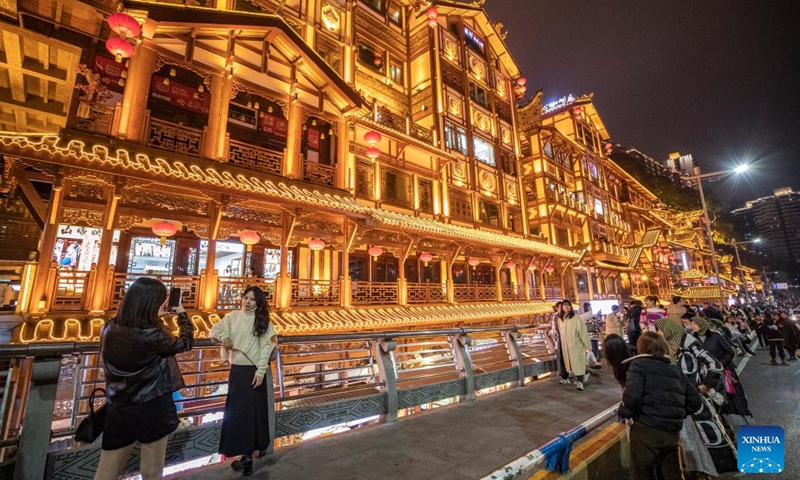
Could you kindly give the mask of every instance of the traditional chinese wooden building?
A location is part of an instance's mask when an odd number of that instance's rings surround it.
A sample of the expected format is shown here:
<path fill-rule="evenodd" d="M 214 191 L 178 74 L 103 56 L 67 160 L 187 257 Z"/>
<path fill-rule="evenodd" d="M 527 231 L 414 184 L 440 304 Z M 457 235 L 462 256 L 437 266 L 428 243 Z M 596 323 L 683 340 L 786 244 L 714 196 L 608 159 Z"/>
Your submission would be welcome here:
<path fill-rule="evenodd" d="M 185 290 L 185 304 L 196 311 L 199 323 L 235 306 L 245 285 L 258 284 L 268 292 L 277 325 L 284 331 L 326 331 L 456 323 L 516 321 L 550 309 L 546 302 L 572 293 L 571 266 L 580 253 L 554 245 L 530 231 L 520 170 L 516 100 L 525 91 L 525 82 L 498 29 L 479 5 L 445 1 L 206 1 L 186 3 L 67 1 L 53 12 L 50 2 L 25 2 L 9 8 L 2 46 L 10 78 L 3 97 L 2 188 L 8 208 L 29 211 L 16 220 L 27 229 L 17 253 L 7 255 L 17 283 L 12 305 L 28 318 L 17 339 L 93 338 L 98 322 L 117 307 L 128 285 L 140 275 L 156 276 Z"/>

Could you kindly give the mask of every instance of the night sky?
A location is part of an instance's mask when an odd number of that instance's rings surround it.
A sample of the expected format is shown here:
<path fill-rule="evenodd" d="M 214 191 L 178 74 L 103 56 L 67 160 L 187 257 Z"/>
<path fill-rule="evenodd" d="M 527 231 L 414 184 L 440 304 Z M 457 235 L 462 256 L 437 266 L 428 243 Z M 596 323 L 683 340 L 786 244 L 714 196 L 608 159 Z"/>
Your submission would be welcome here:
<path fill-rule="evenodd" d="M 800 0 L 601 0 L 487 0 L 485 8 L 493 21 L 502 21 L 509 34 L 506 42 L 528 81 L 528 95 L 543 87 L 545 104 L 568 94 L 594 93 L 595 104 L 614 142 L 633 147 L 660 161 L 674 151 L 693 154 L 704 172 L 726 169 L 748 158 L 754 169 L 741 181 L 730 178 L 711 184 L 720 201 L 738 206 L 748 199 L 770 194 L 775 187 L 790 186 L 800 190 Z"/>

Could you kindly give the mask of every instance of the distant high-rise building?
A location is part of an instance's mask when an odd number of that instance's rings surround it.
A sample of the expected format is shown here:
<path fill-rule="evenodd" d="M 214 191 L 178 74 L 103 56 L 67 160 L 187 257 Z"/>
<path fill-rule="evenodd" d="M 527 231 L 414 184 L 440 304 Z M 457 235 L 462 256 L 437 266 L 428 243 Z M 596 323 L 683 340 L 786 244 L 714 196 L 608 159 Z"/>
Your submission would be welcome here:
<path fill-rule="evenodd" d="M 666 167 L 671 171 L 676 172 L 682 177 L 687 177 L 694 174 L 694 170 L 697 165 L 693 155 L 689 154 L 683 155 L 678 152 L 672 152 L 669 156 L 665 163 Z M 685 184 L 693 188 L 697 188 L 696 182 L 692 180 L 684 180 Z"/>
<path fill-rule="evenodd" d="M 741 232 L 745 240 L 752 240 L 759 237 L 762 241 L 755 248 L 765 253 L 777 264 L 784 264 L 789 261 L 796 269 L 800 264 L 800 192 L 795 192 L 789 187 L 774 190 L 774 195 L 745 202 L 744 207 L 731 211 L 736 220 L 737 227 Z"/>

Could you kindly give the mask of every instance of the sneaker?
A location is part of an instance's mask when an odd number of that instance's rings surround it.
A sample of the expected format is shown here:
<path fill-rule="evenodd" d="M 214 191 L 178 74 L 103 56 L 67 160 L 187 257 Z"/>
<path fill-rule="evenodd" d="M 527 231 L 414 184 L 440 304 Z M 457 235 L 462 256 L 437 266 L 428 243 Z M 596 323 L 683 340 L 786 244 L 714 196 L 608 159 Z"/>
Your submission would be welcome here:
<path fill-rule="evenodd" d="M 576 381 L 577 389 L 577 390 L 582 391 L 584 390 L 584 386 L 583 382 L 579 381 L 577 383 Z"/>
<path fill-rule="evenodd" d="M 572 382 L 568 379 L 560 379 L 559 382 L 560 384 L 565 385 L 570 385 L 571 383 Z"/>

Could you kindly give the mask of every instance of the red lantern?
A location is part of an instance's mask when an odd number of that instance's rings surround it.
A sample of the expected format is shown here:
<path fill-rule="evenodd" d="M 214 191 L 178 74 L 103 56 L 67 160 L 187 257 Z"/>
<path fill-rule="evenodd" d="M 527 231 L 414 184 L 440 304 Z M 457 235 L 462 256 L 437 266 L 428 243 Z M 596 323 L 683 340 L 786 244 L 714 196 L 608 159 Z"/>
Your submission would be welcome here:
<path fill-rule="evenodd" d="M 524 94 L 526 92 L 527 88 L 525 85 L 522 85 L 518 87 L 518 91 L 522 94 Z"/>
<path fill-rule="evenodd" d="M 537 270 L 538 267 L 535 265 L 533 264 L 528 267 L 528 270 L 533 271 Z"/>
<path fill-rule="evenodd" d="M 437 19 L 438 17 L 438 11 L 435 6 L 431 6 L 426 12 L 426 15 L 428 19 L 428 26 L 432 28 L 438 25 Z"/>
<path fill-rule="evenodd" d="M 373 131 L 368 131 L 364 136 L 365 141 L 370 147 L 374 147 L 377 143 L 381 141 L 382 136 L 379 132 Z"/>
<path fill-rule="evenodd" d="M 384 251 L 381 247 L 377 246 L 372 247 L 368 249 L 368 254 L 374 258 L 376 258 L 384 253 Z"/>
<path fill-rule="evenodd" d="M 324 241 L 320 239 L 311 239 L 313 240 L 309 241 L 308 246 L 311 250 L 315 251 L 319 251 L 325 248 L 325 244 L 326 245 Z"/>
<path fill-rule="evenodd" d="M 505 267 L 509 269 L 513 269 L 516 267 L 516 263 L 513 261 L 508 261 L 505 265 Z"/>
<path fill-rule="evenodd" d="M 471 257 L 470 259 L 469 257 L 468 263 L 470 266 L 475 267 L 481 263 L 481 260 L 477 258 L 473 257 Z"/>
<path fill-rule="evenodd" d="M 428 262 L 432 261 L 433 255 L 429 253 L 423 253 L 419 255 L 419 260 L 422 261 L 427 267 Z"/>
<path fill-rule="evenodd" d="M 546 272 L 549 273 L 553 273 L 555 271 L 555 267 L 552 265 L 548 265 L 545 269 Z"/>
<path fill-rule="evenodd" d="M 381 67 L 383 61 L 382 56 L 378 55 L 377 54 L 374 58 L 373 62 L 376 67 Z"/>
<path fill-rule="evenodd" d="M 521 87 L 525 85 L 527 81 L 525 77 L 521 77 L 516 80 L 516 84 Z"/>
<path fill-rule="evenodd" d="M 154 234 L 160 237 L 160 244 L 165 246 L 166 242 L 166 238 L 176 234 L 177 232 L 177 227 L 171 223 L 164 221 L 160 221 L 152 226 L 151 229 Z"/>
<path fill-rule="evenodd" d="M 109 52 L 114 55 L 117 62 L 121 62 L 123 58 L 128 58 L 132 56 L 134 52 L 134 46 L 124 39 L 117 37 L 111 37 L 106 42 L 106 47 Z"/>
<path fill-rule="evenodd" d="M 117 34 L 124 38 L 138 37 L 141 33 L 141 26 L 135 18 L 125 13 L 114 13 L 108 16 L 107 22 L 110 28 Z"/>
<path fill-rule="evenodd" d="M 365 153 L 367 157 L 374 161 L 375 160 L 379 157 L 381 153 L 380 150 L 374 147 L 369 147 L 371 148 L 367 148 Z"/>
<path fill-rule="evenodd" d="M 250 252 L 252 245 L 259 243 L 261 238 L 259 234 L 256 232 L 248 230 L 244 230 L 239 236 L 241 242 L 247 246 L 247 252 Z"/>

